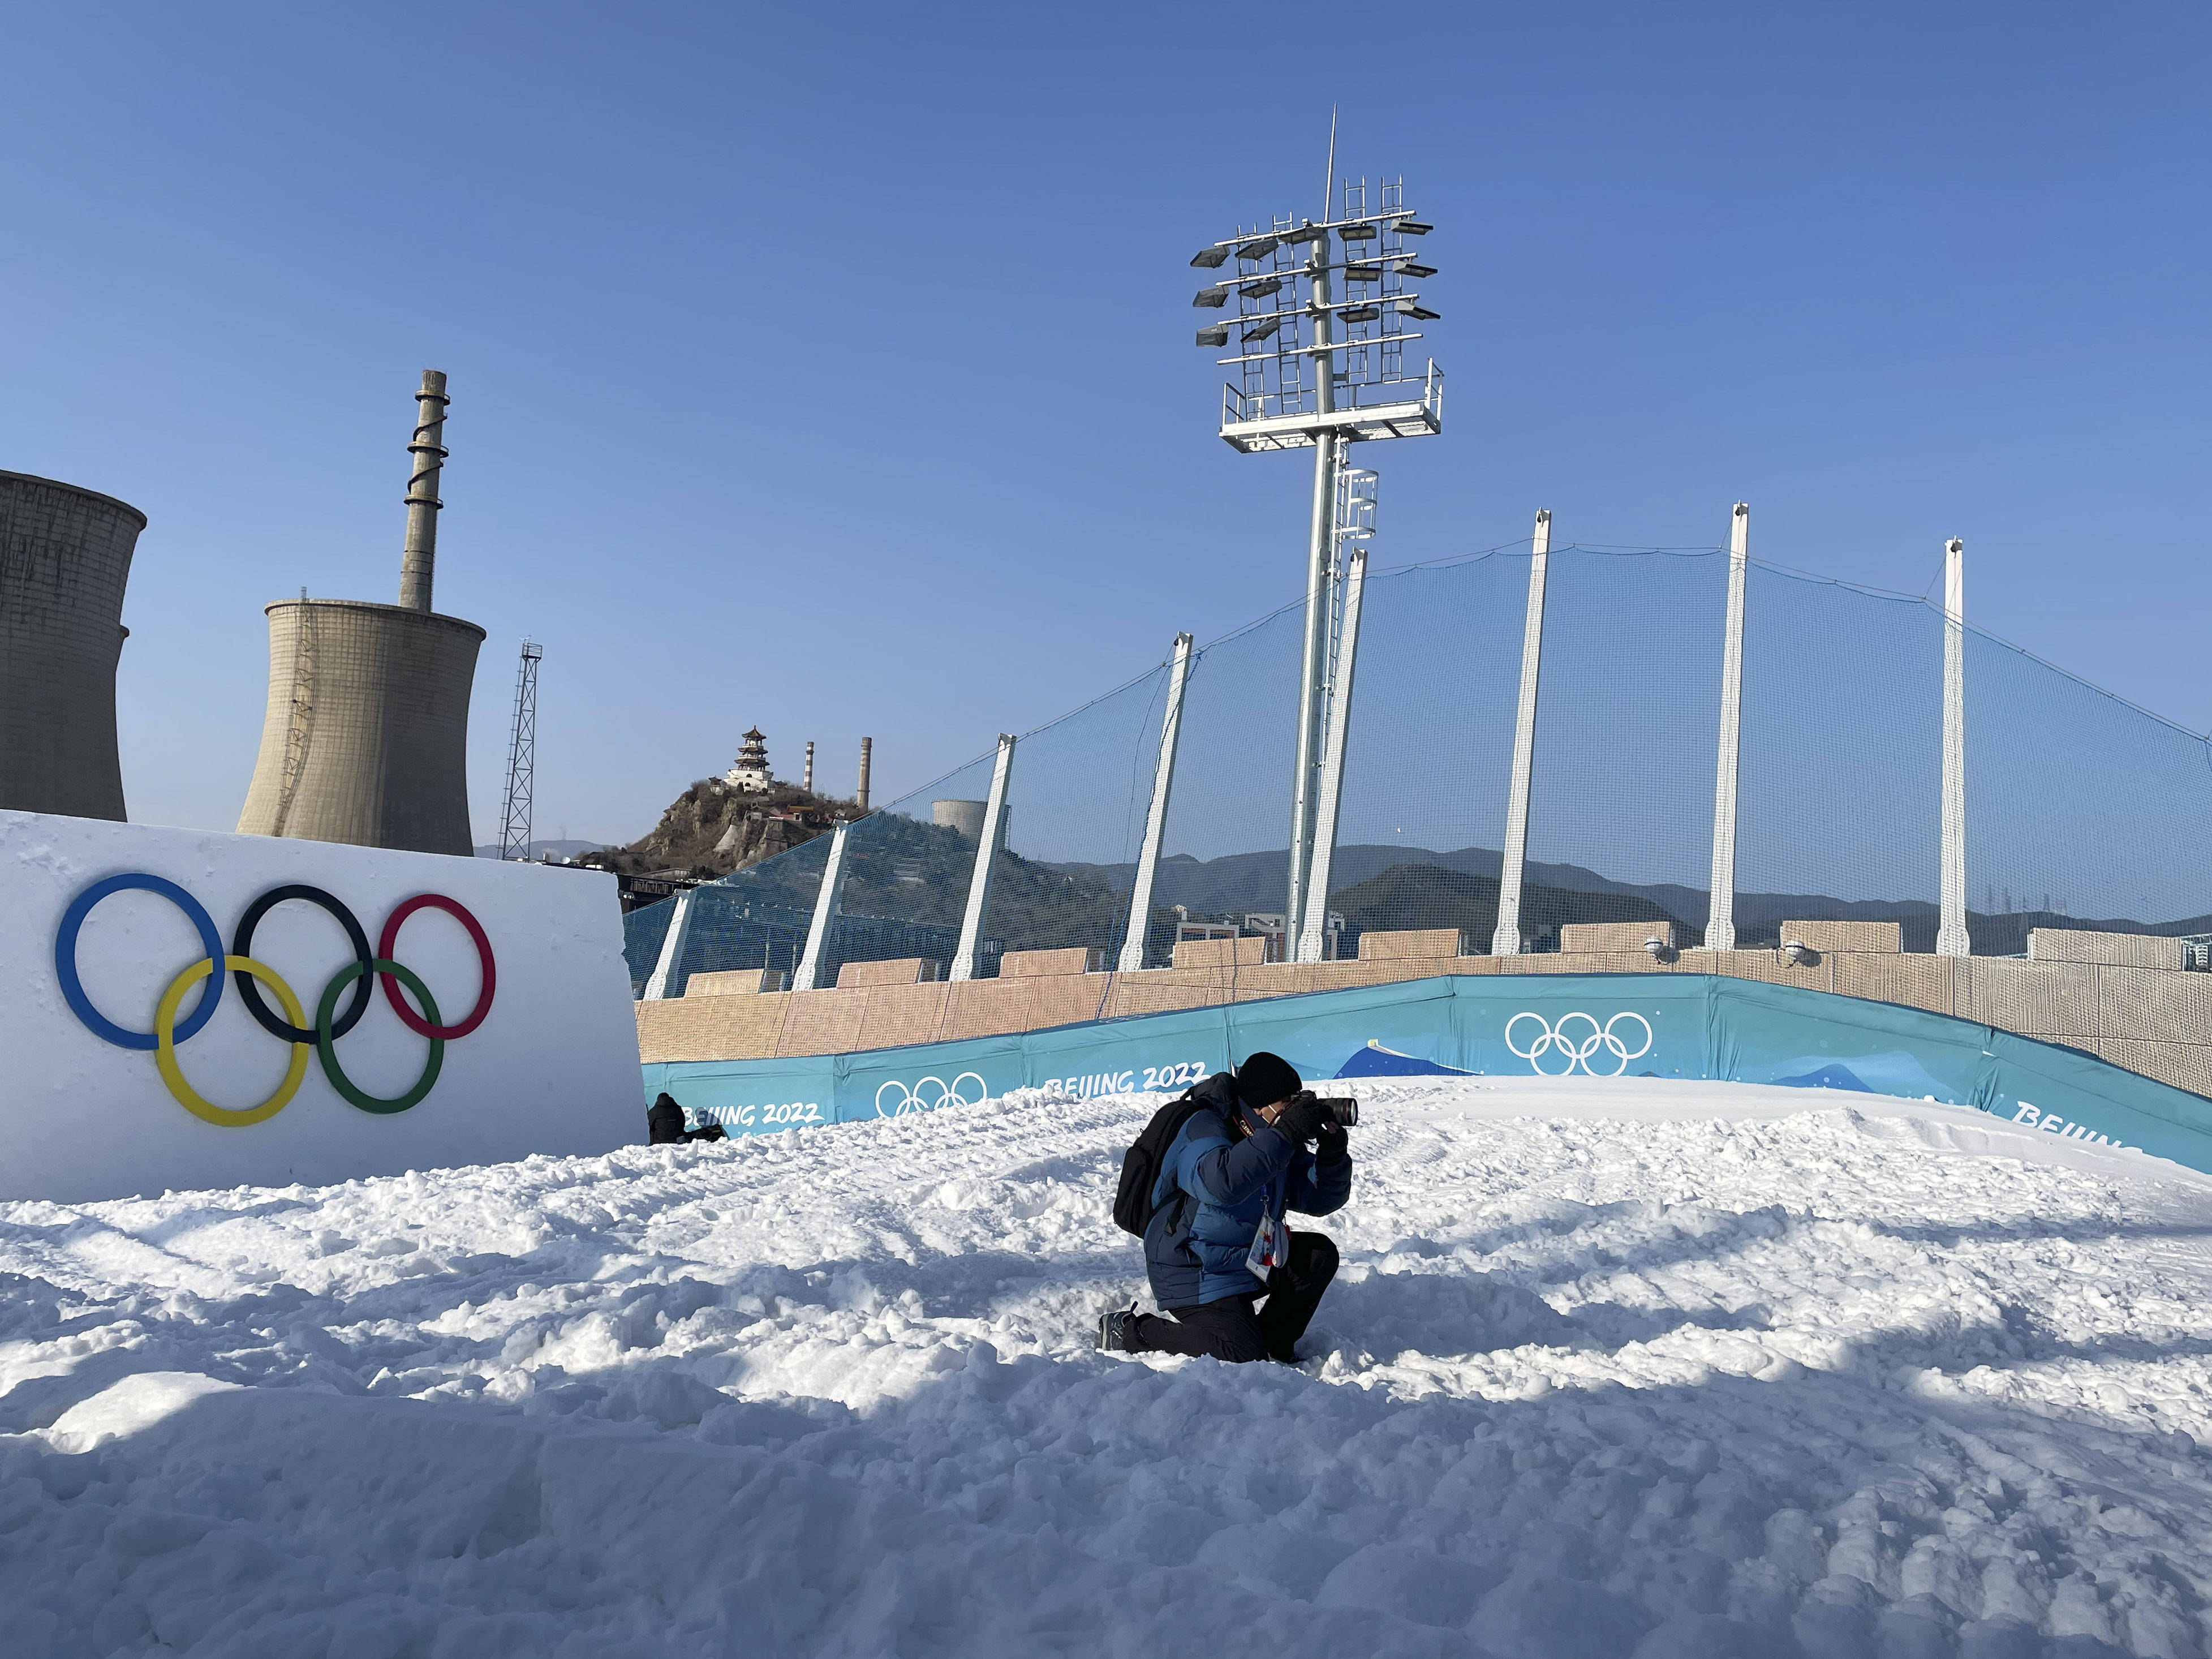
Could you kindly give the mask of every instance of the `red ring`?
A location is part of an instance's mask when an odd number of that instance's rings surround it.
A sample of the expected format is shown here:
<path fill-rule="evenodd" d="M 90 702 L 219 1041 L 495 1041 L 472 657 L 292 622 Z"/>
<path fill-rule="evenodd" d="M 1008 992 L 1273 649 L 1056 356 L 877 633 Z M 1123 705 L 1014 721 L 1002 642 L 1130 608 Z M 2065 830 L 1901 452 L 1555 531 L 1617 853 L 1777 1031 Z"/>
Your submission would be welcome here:
<path fill-rule="evenodd" d="M 479 1026 L 491 1007 L 495 987 L 495 962 L 485 933 L 473 915 L 457 901 L 441 894 L 425 893 L 405 900 L 390 914 L 380 934 L 377 957 L 388 960 L 396 959 L 395 945 L 401 924 L 416 911 L 426 908 L 441 908 L 459 920 L 471 935 L 479 956 L 482 983 L 479 995 L 469 1015 L 455 1025 L 434 1025 L 406 1005 L 394 975 L 380 972 L 386 999 L 401 1021 L 412 1031 L 427 1038 L 451 1041 L 467 1036 Z"/>

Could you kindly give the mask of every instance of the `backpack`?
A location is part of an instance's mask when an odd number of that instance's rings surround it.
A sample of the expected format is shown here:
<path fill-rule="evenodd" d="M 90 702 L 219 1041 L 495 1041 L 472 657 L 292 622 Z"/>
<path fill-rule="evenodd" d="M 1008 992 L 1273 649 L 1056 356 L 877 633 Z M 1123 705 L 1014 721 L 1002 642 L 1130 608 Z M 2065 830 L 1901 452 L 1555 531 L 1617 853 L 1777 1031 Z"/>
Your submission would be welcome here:
<path fill-rule="evenodd" d="M 1142 1237 L 1157 1212 L 1153 1197 L 1167 1152 L 1191 1115 L 1212 1109 L 1210 1103 L 1193 1098 L 1193 1091 L 1158 1109 L 1125 1154 L 1112 1212 L 1114 1220 L 1122 1230 Z"/>

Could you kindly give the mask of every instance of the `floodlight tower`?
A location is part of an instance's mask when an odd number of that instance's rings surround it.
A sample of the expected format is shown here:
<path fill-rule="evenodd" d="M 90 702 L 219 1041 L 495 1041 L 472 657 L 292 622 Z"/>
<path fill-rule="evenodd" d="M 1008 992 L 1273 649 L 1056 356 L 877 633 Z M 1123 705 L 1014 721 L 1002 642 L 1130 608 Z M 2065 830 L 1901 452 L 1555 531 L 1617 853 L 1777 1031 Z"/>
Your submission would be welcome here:
<path fill-rule="evenodd" d="M 1405 244 L 1433 228 L 1404 204 L 1403 181 L 1377 180 L 1377 201 L 1370 211 L 1365 179 L 1337 181 L 1333 128 L 1322 222 L 1285 216 L 1202 249 L 1190 263 L 1206 270 L 1234 270 L 1194 296 L 1194 307 L 1225 311 L 1233 300 L 1237 316 L 1197 330 L 1199 346 L 1234 349 L 1219 362 L 1237 376 L 1224 386 L 1219 436 L 1245 454 L 1311 447 L 1315 455 L 1285 924 L 1288 939 L 1304 938 L 1321 799 L 1326 731 L 1347 561 L 1339 556 L 1339 490 L 1346 446 L 1360 441 L 1432 434 L 1441 431 L 1443 376 L 1433 360 L 1409 369 L 1406 343 L 1424 337 L 1405 325 L 1437 318 L 1408 284 L 1436 275 Z"/>
<path fill-rule="evenodd" d="M 526 638 L 521 642 L 502 817 L 501 857 L 503 860 L 528 860 L 532 842 L 534 799 L 534 755 L 537 692 L 542 646 Z"/>

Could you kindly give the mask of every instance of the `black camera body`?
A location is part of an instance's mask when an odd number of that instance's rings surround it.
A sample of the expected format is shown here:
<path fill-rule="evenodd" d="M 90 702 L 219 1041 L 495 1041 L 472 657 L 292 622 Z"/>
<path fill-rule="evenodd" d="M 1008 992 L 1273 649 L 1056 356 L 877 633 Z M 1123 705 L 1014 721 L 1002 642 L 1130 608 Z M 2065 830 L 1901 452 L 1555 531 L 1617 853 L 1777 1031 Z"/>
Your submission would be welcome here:
<path fill-rule="evenodd" d="M 1358 1125 L 1359 1114 L 1358 1100 L 1352 1097 L 1319 1097 L 1311 1091 L 1301 1091 L 1297 1098 L 1310 1101 L 1322 1108 L 1329 1119 L 1340 1127 L 1347 1128 Z"/>

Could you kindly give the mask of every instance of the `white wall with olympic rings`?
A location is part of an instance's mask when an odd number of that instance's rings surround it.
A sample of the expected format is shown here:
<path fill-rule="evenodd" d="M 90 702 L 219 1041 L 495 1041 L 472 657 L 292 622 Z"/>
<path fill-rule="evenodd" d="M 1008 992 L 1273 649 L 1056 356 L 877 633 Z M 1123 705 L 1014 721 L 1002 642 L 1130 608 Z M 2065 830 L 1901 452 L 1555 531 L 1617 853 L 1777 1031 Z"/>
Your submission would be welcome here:
<path fill-rule="evenodd" d="M 0 811 L 0 1198 L 77 1202 L 165 1191 L 326 1183 L 415 1169 L 514 1160 L 533 1153 L 596 1154 L 642 1139 L 635 1024 L 613 879 L 594 872 Z M 251 918 L 257 900 L 285 888 L 311 888 L 331 902 L 280 897 Z M 210 970 L 210 930 L 226 957 L 221 975 Z M 242 975 L 256 987 L 259 1020 L 240 990 Z M 327 1036 L 316 1027 L 328 991 Z"/>

